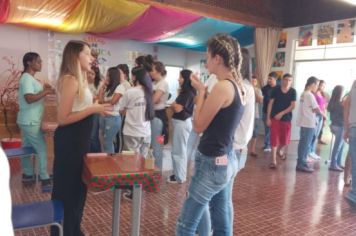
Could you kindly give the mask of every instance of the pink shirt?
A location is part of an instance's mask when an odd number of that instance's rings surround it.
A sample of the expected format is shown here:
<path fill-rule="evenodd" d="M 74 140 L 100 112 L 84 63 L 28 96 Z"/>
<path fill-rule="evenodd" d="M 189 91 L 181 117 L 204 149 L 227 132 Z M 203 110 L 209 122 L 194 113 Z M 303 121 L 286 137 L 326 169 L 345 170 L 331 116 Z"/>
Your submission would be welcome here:
<path fill-rule="evenodd" d="M 316 92 L 314 95 L 317 102 L 320 110 L 323 112 L 325 112 L 326 106 L 326 99 L 321 95 L 319 96 Z"/>

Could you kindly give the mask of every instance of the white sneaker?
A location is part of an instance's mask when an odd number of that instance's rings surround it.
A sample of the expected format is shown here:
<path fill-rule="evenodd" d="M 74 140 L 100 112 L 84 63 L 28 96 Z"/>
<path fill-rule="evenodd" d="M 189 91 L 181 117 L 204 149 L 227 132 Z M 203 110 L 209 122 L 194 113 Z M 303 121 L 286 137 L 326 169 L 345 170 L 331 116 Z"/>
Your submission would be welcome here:
<path fill-rule="evenodd" d="M 265 149 L 264 147 L 264 152 L 271 152 L 271 148 L 267 147 Z"/>
<path fill-rule="evenodd" d="M 321 157 L 314 153 L 310 153 L 309 155 L 312 159 L 316 160 L 320 160 L 321 158 Z"/>

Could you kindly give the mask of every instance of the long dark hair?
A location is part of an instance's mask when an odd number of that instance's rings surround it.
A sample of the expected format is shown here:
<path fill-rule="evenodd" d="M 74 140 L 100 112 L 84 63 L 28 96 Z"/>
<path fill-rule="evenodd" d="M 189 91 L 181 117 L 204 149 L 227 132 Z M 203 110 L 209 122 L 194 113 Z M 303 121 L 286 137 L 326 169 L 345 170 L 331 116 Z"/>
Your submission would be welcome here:
<path fill-rule="evenodd" d="M 332 92 L 332 93 L 327 109 L 330 113 L 338 107 L 342 105 L 341 102 L 342 95 L 343 93 L 344 87 L 340 85 L 336 85 L 338 86 L 335 86 Z"/>
<path fill-rule="evenodd" d="M 152 55 L 148 54 L 149 55 L 141 56 L 137 57 L 135 60 L 136 65 L 139 66 L 143 67 L 147 72 L 151 72 L 152 70 L 153 63 L 154 61 L 154 57 L 153 59 Z"/>
<path fill-rule="evenodd" d="M 123 72 L 126 76 L 128 81 L 130 80 L 130 75 L 129 75 L 130 73 L 129 68 L 127 64 L 120 64 L 116 67 Z"/>
<path fill-rule="evenodd" d="M 134 77 L 135 77 L 135 82 L 134 80 L 135 85 L 139 84 L 143 87 L 145 100 L 146 102 L 145 117 L 147 121 L 151 120 L 153 119 L 155 114 L 154 111 L 153 103 L 152 98 L 153 93 L 152 84 L 151 78 L 150 78 L 146 69 L 142 67 L 138 66 L 133 68 L 131 72 Z"/>
<path fill-rule="evenodd" d="M 99 67 L 95 66 L 92 66 L 92 70 L 93 70 L 95 74 L 94 83 L 94 87 L 97 89 L 101 81 L 101 76 Z"/>
<path fill-rule="evenodd" d="M 22 73 L 26 72 L 28 70 L 29 66 L 28 62 L 31 62 L 39 57 L 40 57 L 38 53 L 34 52 L 27 52 L 23 57 L 23 63 L 24 69 Z"/>
<path fill-rule="evenodd" d="M 109 67 L 107 74 L 108 72 L 109 81 L 107 86 L 106 91 L 108 97 L 112 96 L 115 90 L 120 83 L 120 75 L 119 70 L 115 67 L 111 67 L 110 69 Z"/>
<path fill-rule="evenodd" d="M 181 71 L 180 70 L 180 74 L 183 79 L 183 85 L 182 83 L 180 92 L 192 91 L 195 95 L 196 92 L 194 88 L 191 84 L 190 75 L 191 77 L 192 72 L 191 70 L 185 69 Z"/>

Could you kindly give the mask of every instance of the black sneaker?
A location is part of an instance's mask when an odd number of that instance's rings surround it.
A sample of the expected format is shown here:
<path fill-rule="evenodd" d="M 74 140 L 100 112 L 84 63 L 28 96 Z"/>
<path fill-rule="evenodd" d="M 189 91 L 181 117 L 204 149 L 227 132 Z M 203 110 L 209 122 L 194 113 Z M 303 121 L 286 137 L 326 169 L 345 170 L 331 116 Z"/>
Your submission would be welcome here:
<path fill-rule="evenodd" d="M 167 179 L 168 184 L 169 183 L 177 184 L 178 182 L 175 176 L 176 175 L 172 175 L 168 177 L 170 178 Z"/>
<path fill-rule="evenodd" d="M 22 181 L 23 183 L 27 183 L 34 182 L 34 180 L 35 180 L 33 175 L 30 175 L 22 174 Z"/>
<path fill-rule="evenodd" d="M 41 180 L 41 186 L 44 187 L 51 187 L 52 186 L 52 182 L 51 179 L 43 179 L 45 180 Z"/>

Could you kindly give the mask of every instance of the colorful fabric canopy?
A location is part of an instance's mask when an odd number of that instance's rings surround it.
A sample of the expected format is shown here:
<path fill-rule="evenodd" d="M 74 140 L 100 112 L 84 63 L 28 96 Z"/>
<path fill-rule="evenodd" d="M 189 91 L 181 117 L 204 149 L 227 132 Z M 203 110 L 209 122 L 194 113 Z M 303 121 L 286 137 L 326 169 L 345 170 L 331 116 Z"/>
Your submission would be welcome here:
<path fill-rule="evenodd" d="M 11 1 L 9 6 L 10 10 L 6 23 L 13 23 L 25 25 L 34 27 L 38 27 L 52 29 L 56 29 L 63 24 L 64 19 L 69 16 L 69 14 L 74 7 L 81 1 L 79 0 L 14 0 L 16 1 Z"/>
<path fill-rule="evenodd" d="M 84 1 L 82 0 L 79 4 L 73 11 L 68 18 L 66 18 L 62 25 L 59 28 L 60 31 L 71 32 L 92 32 L 96 33 L 103 32 L 109 32 L 113 30 L 127 25 L 134 20 L 139 16 L 142 15 L 149 6 L 139 3 L 123 0 L 118 1 L 116 0 L 88 0 Z"/>
<path fill-rule="evenodd" d="M 210 18 L 202 18 L 202 19 L 188 26 L 173 36 L 169 38 L 159 41 L 158 43 L 165 45 L 178 47 L 198 50 L 200 51 L 205 50 L 205 46 L 208 39 L 212 36 L 218 33 L 226 33 L 231 34 L 229 33 L 235 32 L 243 27 L 243 25 L 214 19 Z"/>
<path fill-rule="evenodd" d="M 174 9 L 167 7 L 159 7 L 127 0 L 10 0 L 0 0 L 0 23 L 12 23 L 70 33 L 91 33 L 101 37 L 116 39 L 129 39 L 165 45 L 196 50 L 205 50 L 205 45 L 208 39 L 213 35 L 217 33 L 227 33 L 232 35 L 238 39 L 241 45 L 253 44 L 253 36 L 254 28 L 234 23 L 203 17 L 180 10 Z"/>
<path fill-rule="evenodd" d="M 173 35 L 185 26 L 196 21 L 202 17 L 196 15 L 171 9 L 151 6 L 148 10 L 132 23 L 126 27 L 120 28 L 115 31 L 103 34 L 98 34 L 99 36 L 111 38 L 127 38 L 149 42 L 156 41 Z"/>

